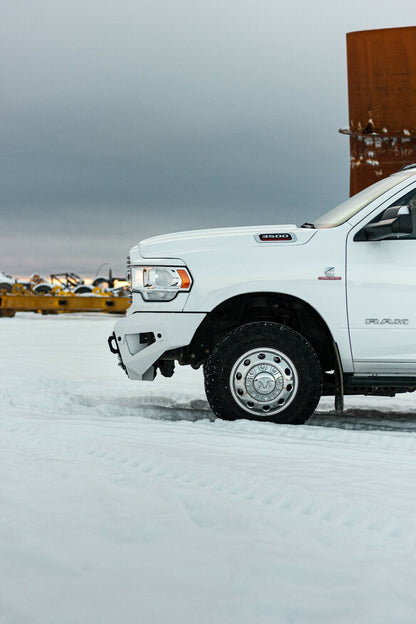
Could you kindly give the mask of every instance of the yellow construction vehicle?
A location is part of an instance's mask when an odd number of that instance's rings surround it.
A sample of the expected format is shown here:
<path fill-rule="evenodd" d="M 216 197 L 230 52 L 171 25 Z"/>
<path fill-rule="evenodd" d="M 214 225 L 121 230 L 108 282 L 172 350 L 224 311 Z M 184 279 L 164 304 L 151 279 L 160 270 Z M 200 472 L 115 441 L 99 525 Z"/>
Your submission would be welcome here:
<path fill-rule="evenodd" d="M 45 314 L 52 314 L 82 312 L 93 312 L 124 313 L 131 304 L 131 299 L 126 290 L 122 288 L 105 291 L 95 286 L 90 293 L 80 294 L 65 289 L 61 286 L 55 286 L 45 293 L 35 293 L 29 288 L 17 282 L 4 289 L 0 283 L 0 317 L 13 317 L 16 312 L 27 311 Z"/>

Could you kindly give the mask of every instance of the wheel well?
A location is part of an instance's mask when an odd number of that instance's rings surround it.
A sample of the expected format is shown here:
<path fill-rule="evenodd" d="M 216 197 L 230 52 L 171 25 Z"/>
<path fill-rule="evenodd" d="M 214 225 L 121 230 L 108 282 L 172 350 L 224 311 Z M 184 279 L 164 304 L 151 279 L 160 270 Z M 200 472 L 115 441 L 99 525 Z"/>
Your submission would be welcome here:
<path fill-rule="evenodd" d="M 238 295 L 223 302 L 208 314 L 196 332 L 187 353 L 184 358 L 184 363 L 190 363 L 196 365 L 204 361 L 217 343 L 226 333 L 243 324 L 255 321 L 271 321 L 287 326 L 297 331 L 305 337 L 315 350 L 319 358 L 323 371 L 334 368 L 334 352 L 332 335 L 326 323 L 317 311 L 306 302 L 298 298 L 284 294 L 263 292 Z"/>

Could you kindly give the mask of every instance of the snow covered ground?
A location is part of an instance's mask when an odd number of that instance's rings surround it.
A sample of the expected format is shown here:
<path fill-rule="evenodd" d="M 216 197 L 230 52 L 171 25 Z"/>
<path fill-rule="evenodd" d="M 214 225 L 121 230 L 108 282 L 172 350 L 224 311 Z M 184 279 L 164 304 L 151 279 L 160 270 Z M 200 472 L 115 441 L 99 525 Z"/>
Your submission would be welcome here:
<path fill-rule="evenodd" d="M 149 383 L 129 382 L 105 344 L 115 319 L 107 316 L 40 316 L 23 314 L 0 320 L 1 561 L 0 624 L 171 624 L 408 623 L 416 622 L 416 396 L 411 394 L 389 399 L 354 398 L 347 401 L 347 414 L 340 420 L 332 412 L 332 402 L 325 399 L 306 426 L 294 427 L 245 421 L 229 423 L 214 419 L 205 400 L 201 373 L 181 368 L 173 378 Z"/>

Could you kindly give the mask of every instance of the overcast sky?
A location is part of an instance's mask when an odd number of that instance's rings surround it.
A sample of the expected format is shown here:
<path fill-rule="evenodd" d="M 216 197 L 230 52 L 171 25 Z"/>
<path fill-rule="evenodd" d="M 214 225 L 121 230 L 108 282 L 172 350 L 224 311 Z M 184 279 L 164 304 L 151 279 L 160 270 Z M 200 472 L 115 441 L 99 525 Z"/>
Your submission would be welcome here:
<path fill-rule="evenodd" d="M 0 112 L 1 238 L 0 269 L 15 275 L 69 270 L 93 275 L 100 264 L 108 261 L 115 270 L 123 270 L 128 249 L 142 238 L 169 231 L 257 223 L 297 223 L 312 219 L 348 196 L 349 166 L 348 139 L 336 131 L 348 123 L 345 35 L 348 31 L 416 25 L 415 0 L 282 1 L 278 0 L 35 0 L 2 0 L 0 10 L 1 99 Z"/>

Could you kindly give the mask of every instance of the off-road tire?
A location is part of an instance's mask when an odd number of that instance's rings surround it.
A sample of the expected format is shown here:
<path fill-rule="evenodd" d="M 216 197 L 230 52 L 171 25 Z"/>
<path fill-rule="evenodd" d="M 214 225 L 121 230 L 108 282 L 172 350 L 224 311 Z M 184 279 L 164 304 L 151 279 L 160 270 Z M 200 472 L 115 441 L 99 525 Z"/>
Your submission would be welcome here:
<path fill-rule="evenodd" d="M 231 331 L 219 341 L 208 358 L 204 366 L 205 389 L 208 401 L 215 415 L 225 420 L 247 419 L 289 424 L 303 424 L 313 413 L 319 401 L 322 390 L 322 371 L 319 360 L 312 346 L 301 334 L 286 326 L 271 322 L 253 322 L 241 326 Z M 264 386 L 274 386 L 273 392 L 266 396 L 273 398 L 270 405 L 262 405 Z M 244 366 L 251 369 L 251 381 L 244 373 Z M 265 407 L 277 413 L 262 412 Z M 284 369 L 291 375 L 289 384 Z M 272 357 L 276 353 L 275 361 L 280 364 L 273 364 Z M 242 382 L 234 381 L 238 376 L 243 378 Z M 248 392 L 258 397 L 259 401 L 251 397 Z M 277 368 L 282 366 L 281 362 L 285 362 L 283 371 Z M 244 382 L 243 390 L 236 386 Z M 262 362 L 266 362 L 269 366 L 264 366 L 262 371 Z M 253 403 L 254 409 L 249 408 L 248 403 Z M 243 355 L 250 356 L 243 360 Z M 254 389 L 256 381 L 258 390 Z"/>

